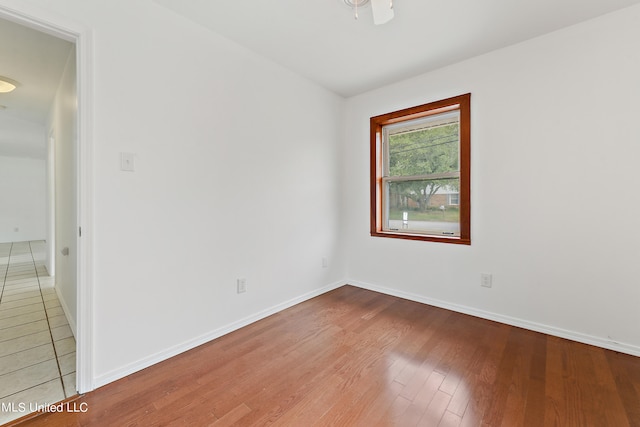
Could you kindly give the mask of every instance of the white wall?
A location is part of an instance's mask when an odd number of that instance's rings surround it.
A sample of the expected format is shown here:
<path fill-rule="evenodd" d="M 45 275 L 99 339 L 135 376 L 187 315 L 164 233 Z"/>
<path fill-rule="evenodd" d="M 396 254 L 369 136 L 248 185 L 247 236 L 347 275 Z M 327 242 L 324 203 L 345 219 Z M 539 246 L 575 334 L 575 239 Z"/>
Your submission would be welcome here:
<path fill-rule="evenodd" d="M 15 242 L 33 240 L 43 240 L 46 236 L 46 163 L 44 159 L 7 156 L 0 155 L 0 242 Z M 43 129 L 40 137 L 44 140 L 44 133 Z"/>
<path fill-rule="evenodd" d="M 348 275 L 353 283 L 525 326 L 620 349 L 640 355 L 640 285 L 640 228 L 637 224 L 640 199 L 634 185 L 640 181 L 640 128 L 637 123 L 640 116 L 640 57 L 636 54 L 640 37 L 640 7 L 637 6 L 350 99 L 347 104 L 347 142 L 343 166 L 351 179 L 345 180 L 344 212 L 348 225 Z M 368 119 L 372 116 L 468 92 L 472 92 L 472 246 L 464 246 L 369 237 L 369 184 Z M 493 289 L 480 288 L 480 272 L 493 272 Z"/>
<path fill-rule="evenodd" d="M 29 3 L 90 28 L 93 36 L 94 122 L 93 136 L 94 222 L 93 236 L 94 290 L 94 378 L 98 386 L 190 346 L 246 319 L 337 283 L 345 276 L 338 230 L 340 192 L 338 154 L 344 101 L 339 97 L 147 0 L 122 0 L 89 3 L 79 0 L 53 3 L 41 0 Z M 120 152 L 135 153 L 135 172 L 119 171 Z M 247 278 L 248 292 L 236 295 L 236 278 Z M 322 268 L 322 257 L 329 258 L 329 268 Z"/>
<path fill-rule="evenodd" d="M 11 109 L 2 111 L 0 115 L 0 155 L 7 157 L 13 157 L 37 159 L 44 159 L 46 155 L 45 130 L 42 124 L 33 122 L 12 116 Z"/>
<path fill-rule="evenodd" d="M 639 203 L 629 185 L 640 178 L 635 168 L 639 130 L 631 124 L 638 113 L 636 76 L 640 74 L 634 44 L 640 34 L 636 24 L 640 9 L 634 8 L 351 99 L 346 103 L 339 97 L 147 0 L 98 2 L 32 0 L 30 4 L 86 26 L 92 30 L 94 59 L 93 200 L 93 346 L 95 386 L 103 384 L 299 298 L 343 282 L 347 274 L 355 283 L 465 307 L 493 315 L 545 325 L 598 339 L 619 341 L 636 350 L 640 344 L 636 306 L 639 296 L 635 213 Z M 472 245 L 468 247 L 368 237 L 368 118 L 372 115 L 472 91 Z M 135 153 L 136 172 L 119 171 L 119 153 Z M 615 211 L 596 207 L 601 194 L 627 203 Z M 486 271 L 494 273 L 494 288 L 487 290 L 479 287 L 479 273 Z M 235 294 L 235 280 L 247 278 L 248 292 Z M 320 267 L 324 256 L 329 258 L 329 269 Z"/>
<path fill-rule="evenodd" d="M 55 141 L 54 151 L 55 229 L 55 238 L 50 240 L 55 243 L 54 253 L 56 290 L 74 335 L 76 334 L 77 316 L 77 208 L 76 186 L 77 176 L 77 152 L 76 148 L 77 140 L 77 110 L 75 49 L 71 49 L 52 107 L 48 125 L 49 133 Z M 68 256 L 63 255 L 63 248 L 69 248 Z"/>
<path fill-rule="evenodd" d="M 0 242 L 36 240 L 46 239 L 46 210 L 45 139 L 45 128 L 41 125 L 12 117 L 5 113 L 0 116 Z"/>

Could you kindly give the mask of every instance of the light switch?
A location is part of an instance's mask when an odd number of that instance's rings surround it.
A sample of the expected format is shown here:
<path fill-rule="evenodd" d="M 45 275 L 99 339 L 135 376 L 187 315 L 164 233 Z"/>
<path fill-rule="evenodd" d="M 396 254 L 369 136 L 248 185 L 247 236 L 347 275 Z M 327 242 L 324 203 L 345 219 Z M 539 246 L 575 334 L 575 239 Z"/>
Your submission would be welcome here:
<path fill-rule="evenodd" d="M 133 171 L 135 170 L 134 165 L 134 157 L 135 157 L 134 153 L 120 153 L 120 161 L 121 159 L 120 170 L 123 171 Z"/>

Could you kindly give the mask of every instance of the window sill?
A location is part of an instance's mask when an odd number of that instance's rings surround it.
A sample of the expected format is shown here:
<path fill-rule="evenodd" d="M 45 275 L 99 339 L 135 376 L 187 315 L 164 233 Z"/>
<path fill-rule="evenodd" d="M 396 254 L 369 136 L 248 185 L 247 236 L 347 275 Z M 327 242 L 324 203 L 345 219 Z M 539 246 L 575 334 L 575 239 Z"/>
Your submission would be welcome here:
<path fill-rule="evenodd" d="M 467 245 L 471 245 L 471 240 L 458 237 L 437 236 L 418 234 L 385 232 L 380 231 L 376 232 L 371 232 L 371 237 L 381 237 L 403 239 L 408 240 L 412 240 L 434 242 L 454 244 Z"/>

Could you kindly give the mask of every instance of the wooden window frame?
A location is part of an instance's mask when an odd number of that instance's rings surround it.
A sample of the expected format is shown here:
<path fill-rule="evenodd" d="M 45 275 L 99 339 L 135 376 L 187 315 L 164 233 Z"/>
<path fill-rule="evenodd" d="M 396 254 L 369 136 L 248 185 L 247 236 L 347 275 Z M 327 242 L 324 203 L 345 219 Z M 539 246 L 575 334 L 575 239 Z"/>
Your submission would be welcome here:
<path fill-rule="evenodd" d="M 371 204 L 370 208 L 371 236 L 468 245 L 471 245 L 470 206 L 470 173 L 471 169 L 470 160 L 471 143 L 470 138 L 470 111 L 471 93 L 462 95 L 417 106 L 381 115 L 370 118 L 370 196 Z M 383 230 L 382 217 L 383 166 L 382 145 L 382 131 L 384 126 L 456 110 L 460 113 L 459 135 L 460 139 L 459 151 L 460 175 L 459 207 L 460 211 L 460 236 L 445 236 L 397 231 Z"/>

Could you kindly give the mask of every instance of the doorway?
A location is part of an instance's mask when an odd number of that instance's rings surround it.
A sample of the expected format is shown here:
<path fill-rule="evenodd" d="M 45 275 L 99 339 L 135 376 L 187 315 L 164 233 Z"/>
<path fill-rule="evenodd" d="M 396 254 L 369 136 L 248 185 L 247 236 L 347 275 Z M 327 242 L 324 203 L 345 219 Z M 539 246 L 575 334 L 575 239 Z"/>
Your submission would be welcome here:
<path fill-rule="evenodd" d="M 71 44 L 74 50 L 68 57 L 65 72 L 58 88 L 64 93 L 64 102 L 52 107 L 45 135 L 45 151 L 53 151 L 56 160 L 54 168 L 49 167 L 47 174 L 56 178 L 48 180 L 47 187 L 56 197 L 49 197 L 47 221 L 49 231 L 46 238 L 51 247 L 44 250 L 46 260 L 42 262 L 56 274 L 56 287 L 60 281 L 60 294 L 65 302 L 76 338 L 76 380 L 75 389 L 82 393 L 92 390 L 91 363 L 92 340 L 90 335 L 92 320 L 90 311 L 91 301 L 91 271 L 90 252 L 91 244 L 90 161 L 91 155 L 90 134 L 91 124 L 90 79 L 90 32 L 85 28 L 48 12 L 25 6 L 26 10 L 16 10 L 24 6 L 20 4 L 11 9 L 0 5 L 0 25 L 4 22 L 15 24 L 34 32 L 43 34 Z M 68 102 L 71 97 L 76 102 Z"/>

